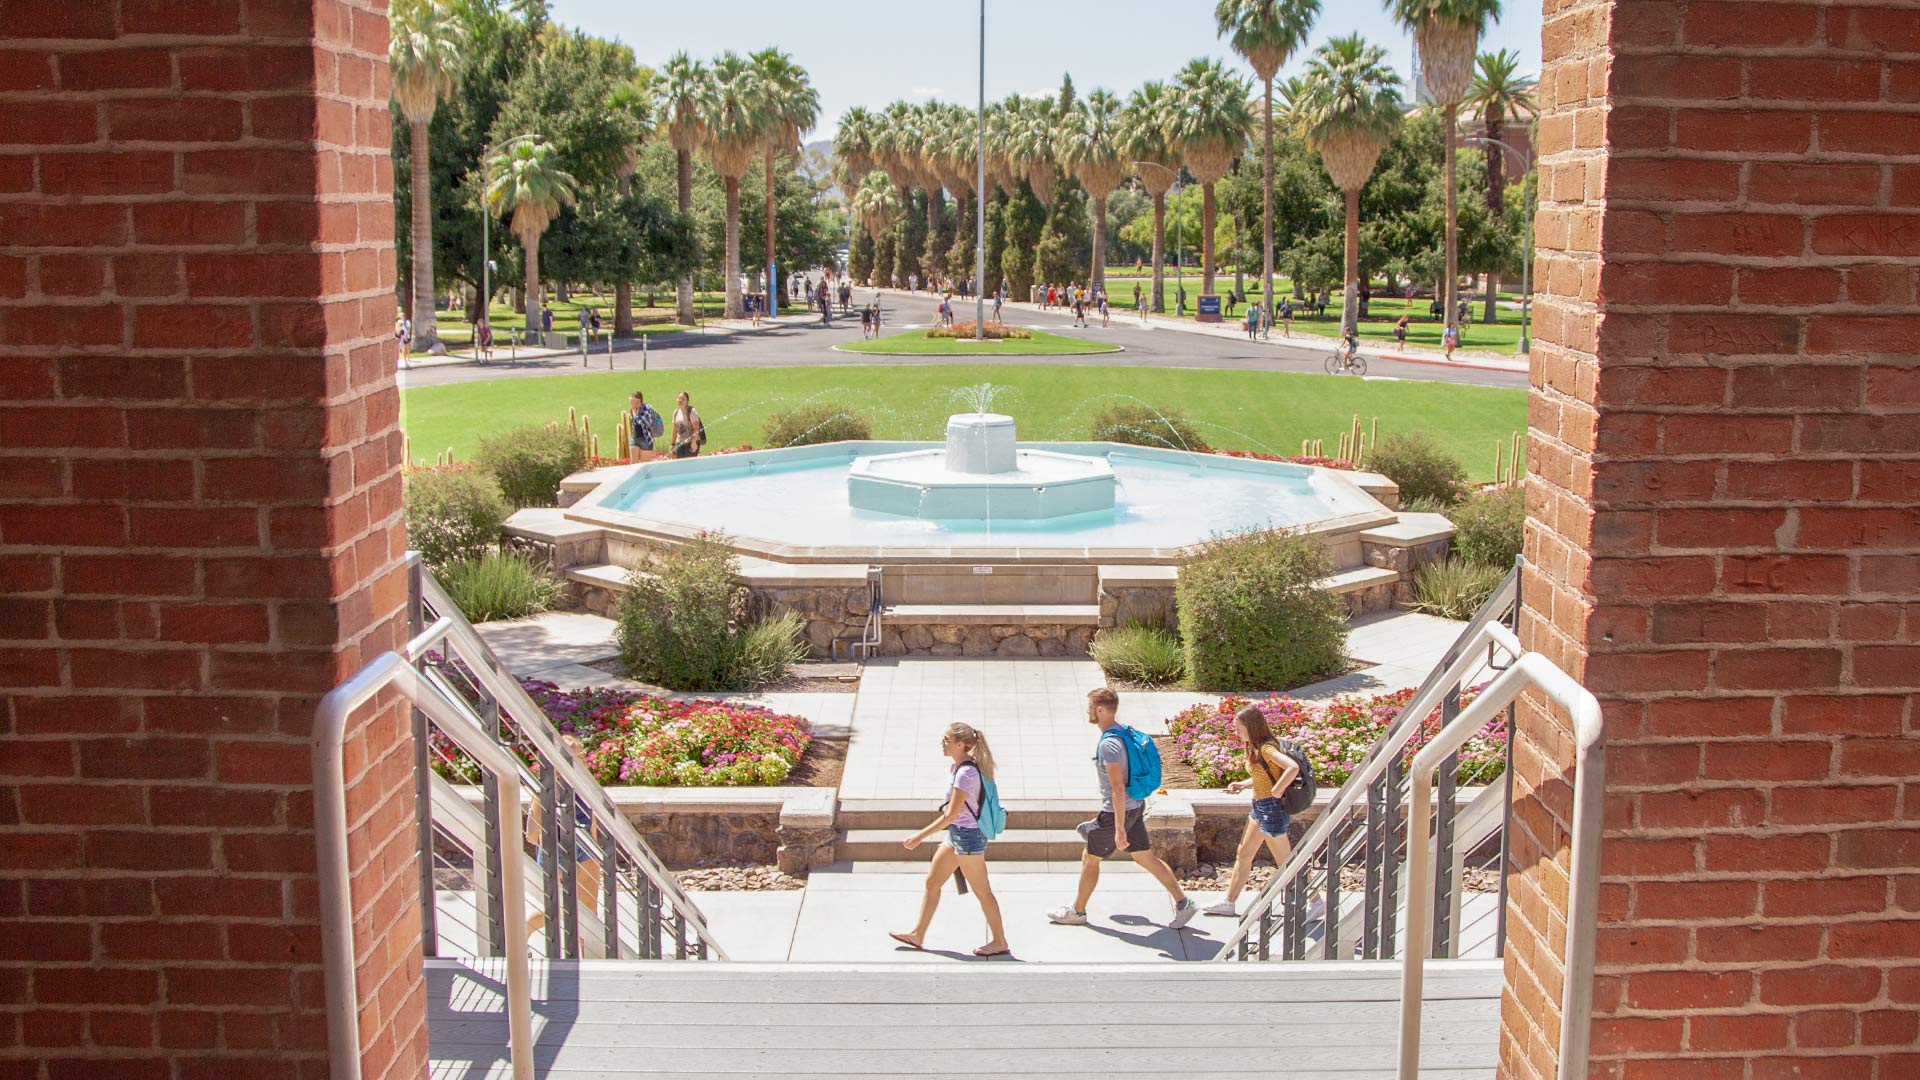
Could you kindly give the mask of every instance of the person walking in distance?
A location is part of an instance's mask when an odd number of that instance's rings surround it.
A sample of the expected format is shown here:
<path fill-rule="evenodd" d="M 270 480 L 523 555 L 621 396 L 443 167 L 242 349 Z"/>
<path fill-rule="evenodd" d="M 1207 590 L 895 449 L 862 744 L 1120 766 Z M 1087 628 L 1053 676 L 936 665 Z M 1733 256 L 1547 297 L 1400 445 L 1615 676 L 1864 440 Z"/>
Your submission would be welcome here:
<path fill-rule="evenodd" d="M 889 933 L 891 938 L 912 949 L 921 949 L 941 899 L 942 887 L 957 871 L 979 902 L 989 930 L 989 941 L 972 951 L 975 956 L 985 958 L 1009 953 L 999 905 L 989 883 L 985 856 L 990 838 L 1001 830 L 1005 821 L 994 785 L 994 762 L 984 734 L 967 724 L 956 721 L 947 728 L 941 740 L 941 752 L 951 759 L 949 799 L 939 817 L 902 842 L 906 850 L 912 851 L 934 834 L 946 830 L 946 842 L 938 846 L 928 870 L 918 921 L 911 931 Z"/>
<path fill-rule="evenodd" d="M 1237 901 L 1247 883 L 1254 860 L 1263 844 L 1273 857 L 1276 868 L 1283 866 L 1290 850 L 1288 831 L 1290 820 L 1281 797 L 1300 773 L 1299 765 L 1277 745 L 1265 717 L 1257 706 L 1247 705 L 1235 714 L 1234 721 L 1246 753 L 1249 778 L 1226 784 L 1226 793 L 1233 794 L 1253 788 L 1252 808 L 1237 849 L 1235 864 L 1224 899 L 1204 909 L 1209 916 L 1234 917 L 1237 913 Z"/>
<path fill-rule="evenodd" d="M 1186 925 L 1198 911 L 1198 905 L 1185 894 L 1170 866 L 1151 851 L 1144 815 L 1146 793 L 1159 785 L 1157 751 L 1148 737 L 1117 723 L 1118 694 L 1109 687 L 1098 687 L 1088 694 L 1088 721 L 1099 730 L 1093 759 L 1103 807 L 1094 819 L 1078 826 L 1086 843 L 1075 902 L 1047 912 L 1050 922 L 1066 925 L 1087 925 L 1087 906 L 1099 881 L 1101 861 L 1116 851 L 1125 852 L 1164 887 L 1174 903 L 1168 925 L 1175 930 Z"/>

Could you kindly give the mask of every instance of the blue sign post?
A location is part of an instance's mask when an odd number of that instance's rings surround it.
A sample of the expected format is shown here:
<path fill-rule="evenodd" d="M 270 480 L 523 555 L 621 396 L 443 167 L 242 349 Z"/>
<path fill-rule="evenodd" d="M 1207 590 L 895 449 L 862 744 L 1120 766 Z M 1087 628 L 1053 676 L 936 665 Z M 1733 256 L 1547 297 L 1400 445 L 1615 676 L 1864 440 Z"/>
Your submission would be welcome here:
<path fill-rule="evenodd" d="M 1215 294 L 1204 294 L 1198 297 L 1197 322 L 1212 322 L 1216 323 L 1221 321 L 1221 297 Z"/>
<path fill-rule="evenodd" d="M 767 313 L 770 318 L 778 314 L 778 304 L 777 300 L 778 292 L 777 263 L 769 263 L 767 270 Z"/>

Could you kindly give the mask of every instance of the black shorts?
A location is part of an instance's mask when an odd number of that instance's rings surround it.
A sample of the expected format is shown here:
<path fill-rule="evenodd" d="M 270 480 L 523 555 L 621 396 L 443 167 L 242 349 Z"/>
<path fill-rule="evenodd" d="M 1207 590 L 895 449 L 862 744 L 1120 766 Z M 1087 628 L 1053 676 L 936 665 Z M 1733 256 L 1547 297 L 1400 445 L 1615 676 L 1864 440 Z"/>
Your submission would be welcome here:
<path fill-rule="evenodd" d="M 1116 852 L 1114 812 L 1103 810 L 1091 821 L 1081 823 L 1078 830 L 1085 840 L 1087 854 L 1103 859 Z M 1150 839 L 1144 819 L 1144 806 L 1131 809 L 1126 813 L 1125 828 L 1129 844 L 1128 853 L 1150 851 Z"/>

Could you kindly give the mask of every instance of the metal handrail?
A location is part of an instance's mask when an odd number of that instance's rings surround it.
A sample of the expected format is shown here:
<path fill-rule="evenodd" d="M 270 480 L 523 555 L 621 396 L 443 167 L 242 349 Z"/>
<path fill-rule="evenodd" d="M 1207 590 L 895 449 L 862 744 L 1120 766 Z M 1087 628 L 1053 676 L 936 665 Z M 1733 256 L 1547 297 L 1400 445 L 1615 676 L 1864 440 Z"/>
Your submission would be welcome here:
<path fill-rule="evenodd" d="M 1481 648 L 1491 646 L 1506 650 L 1505 644 L 1493 634 L 1493 628 L 1506 629 L 1493 618 L 1512 603 L 1518 572 L 1517 567 L 1482 607 L 1382 735 L 1374 742 L 1361 766 L 1339 790 L 1332 804 L 1319 814 L 1286 861 L 1271 878 L 1233 931 L 1224 941 L 1215 959 L 1223 962 L 1236 960 L 1240 944 L 1261 924 L 1284 889 L 1313 862 L 1336 828 L 1420 729 L 1420 724 L 1441 702 L 1447 691 L 1486 659 L 1479 655 Z M 1517 657 L 1520 653 L 1516 646 L 1509 654 Z"/>
<path fill-rule="evenodd" d="M 398 652 L 385 652 L 320 700 L 312 742 L 317 851 L 331 1077 L 335 1080 L 361 1080 L 360 1037 L 343 751 L 347 720 L 362 706 L 385 688 L 394 687 L 443 732 L 497 778 L 504 796 L 495 811 L 501 835 L 517 835 L 520 783 L 517 760 L 470 720 L 463 705 L 445 695 L 414 668 L 408 657 L 422 654 L 453 625 L 444 617 Z M 513 1080 L 533 1080 L 532 1006 L 525 919 L 505 919 L 507 974 L 506 1006 Z M 500 853 L 503 867 L 502 900 L 508 912 L 525 911 L 520 844 L 504 844 Z"/>
<path fill-rule="evenodd" d="M 710 930 L 702 913 L 624 815 L 620 813 L 596 779 L 573 757 L 547 721 L 544 713 L 466 620 L 458 615 L 456 606 L 430 574 L 420 574 L 421 597 L 440 617 L 436 624 L 451 621 L 443 636 L 481 687 L 506 709 L 518 727 L 576 796 L 586 801 L 594 817 L 604 820 L 610 839 L 619 846 L 621 856 L 632 863 L 660 893 L 715 959 L 729 959 Z"/>
<path fill-rule="evenodd" d="M 1600 706 L 1595 696 L 1538 653 L 1525 652 L 1503 672 L 1449 725 L 1415 755 L 1410 772 L 1412 806 L 1424 807 L 1431 796 L 1435 773 L 1446 759 L 1529 686 L 1541 691 L 1572 716 L 1577 742 L 1567 941 L 1562 1001 L 1559 1078 L 1569 1080 L 1586 1072 L 1591 1005 L 1590 984 L 1596 929 L 1599 843 L 1604 791 L 1603 763 L 1598 750 L 1602 732 Z M 1428 847 L 1429 815 L 1415 811 L 1409 821 L 1408 858 L 1407 943 L 1402 957 L 1398 1080 L 1417 1080 L 1424 971 L 1433 906 L 1432 891 L 1436 868 Z M 1520 643 L 1502 626 L 1495 635 L 1503 648 L 1517 649 Z"/>

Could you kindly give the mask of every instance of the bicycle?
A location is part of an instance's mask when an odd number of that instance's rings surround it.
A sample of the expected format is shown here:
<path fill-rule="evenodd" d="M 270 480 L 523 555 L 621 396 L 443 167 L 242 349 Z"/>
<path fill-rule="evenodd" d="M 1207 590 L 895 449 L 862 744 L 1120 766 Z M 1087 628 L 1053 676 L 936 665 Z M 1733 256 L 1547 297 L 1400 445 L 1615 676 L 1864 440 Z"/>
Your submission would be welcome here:
<path fill-rule="evenodd" d="M 1336 375 L 1349 373 L 1364 377 L 1367 371 L 1367 360 L 1356 350 L 1349 355 L 1344 349 L 1337 349 L 1324 360 L 1325 371 L 1331 375 Z"/>

